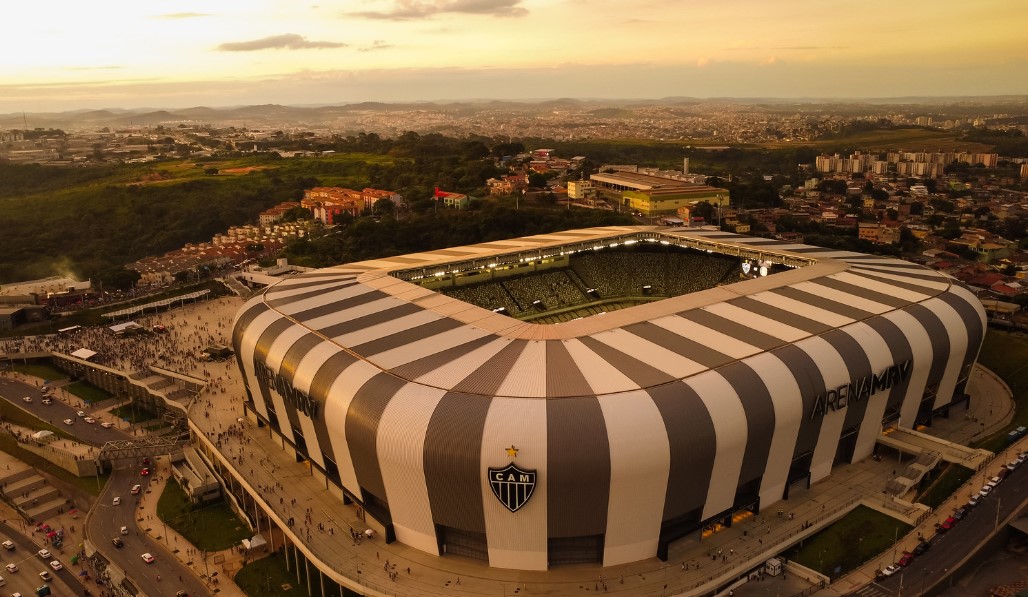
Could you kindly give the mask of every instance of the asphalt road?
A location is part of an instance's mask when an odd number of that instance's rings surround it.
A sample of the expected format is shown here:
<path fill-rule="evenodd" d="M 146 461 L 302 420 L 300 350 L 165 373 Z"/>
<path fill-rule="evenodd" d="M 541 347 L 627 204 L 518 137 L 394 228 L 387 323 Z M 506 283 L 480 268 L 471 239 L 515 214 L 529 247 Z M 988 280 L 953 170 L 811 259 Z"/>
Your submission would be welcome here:
<path fill-rule="evenodd" d="M 1028 494 L 1028 462 L 1011 473 L 985 498 L 948 532 L 935 534 L 930 551 L 914 559 L 913 563 L 892 576 L 873 583 L 851 594 L 864 597 L 909 595 L 920 594 L 922 586 L 926 589 L 942 579 L 973 549 L 984 541 L 993 531 L 997 522 L 997 509 L 1000 523 L 1022 504 Z M 997 461 L 989 464 L 985 470 L 990 473 L 995 473 L 1001 464 Z M 951 513 L 939 511 L 937 516 L 943 521 Z"/>
<path fill-rule="evenodd" d="M 7 378 L 0 378 L 0 395 L 12 403 L 74 436 L 84 443 L 96 446 L 101 446 L 108 441 L 126 439 L 133 437 L 117 428 L 103 428 L 99 423 L 111 419 L 110 414 L 90 425 L 76 414 L 79 409 L 70 406 L 55 397 L 50 405 L 42 404 L 42 391 L 34 385 Z M 82 410 L 88 415 L 91 409 L 85 403 Z M 71 426 L 62 422 L 66 419 L 74 421 Z M 30 397 L 33 402 L 24 402 L 24 396 Z"/>
<path fill-rule="evenodd" d="M 10 539 L 17 547 L 13 550 L 0 549 L 0 574 L 7 583 L 0 589 L 0 594 L 8 595 L 17 591 L 26 596 L 35 595 L 37 588 L 44 584 L 48 584 L 55 595 L 86 595 L 86 590 L 77 579 L 75 569 L 69 569 L 70 563 L 68 554 L 70 550 L 66 549 L 64 554 L 53 551 L 51 559 L 44 560 L 36 553 L 41 547 L 17 530 L 0 522 L 0 531 L 3 537 L 0 541 Z M 66 566 L 62 570 L 55 572 L 49 567 L 49 562 L 56 559 Z M 48 570 L 55 579 L 50 581 L 43 581 L 38 574 L 44 570 Z M 18 566 L 18 572 L 11 573 L 2 567 L 12 563 Z"/>
<path fill-rule="evenodd" d="M 119 465 L 113 472 L 90 516 L 86 531 L 87 535 L 105 557 L 123 570 L 131 581 L 151 595 L 171 596 L 181 589 L 194 596 L 210 595 L 210 591 L 204 585 L 192 572 L 169 553 L 166 546 L 153 540 L 138 528 L 144 524 L 162 525 L 160 521 L 136 522 L 137 506 L 140 497 L 155 501 L 159 496 L 146 493 L 149 483 L 149 477 L 140 476 L 137 463 Z M 141 558 L 143 553 L 151 553 L 156 560 L 148 565 Z M 133 495 L 129 492 L 134 484 L 142 484 L 141 494 Z M 116 537 L 124 540 L 124 547 L 116 548 L 111 541 Z M 114 496 L 121 496 L 122 502 L 117 506 L 112 505 Z M 120 534 L 121 526 L 128 526 L 129 535 Z"/>

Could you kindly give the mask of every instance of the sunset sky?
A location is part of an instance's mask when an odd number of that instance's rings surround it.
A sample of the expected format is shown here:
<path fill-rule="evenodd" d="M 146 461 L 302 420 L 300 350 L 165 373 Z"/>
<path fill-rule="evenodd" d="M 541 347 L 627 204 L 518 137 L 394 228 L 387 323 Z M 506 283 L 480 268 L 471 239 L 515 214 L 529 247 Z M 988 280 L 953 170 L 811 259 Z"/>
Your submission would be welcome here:
<path fill-rule="evenodd" d="M 1028 94 L 1028 15 L 1020 4 L 1006 0 L 865 1 L 846 3 L 802 0 L 315 0 L 306 3 L 295 0 L 31 0 L 5 3 L 0 48 L 0 112 L 43 111 L 83 108 L 220 106 L 263 103 L 298 104 L 467 99 L 722 97 L 872 97 Z"/>

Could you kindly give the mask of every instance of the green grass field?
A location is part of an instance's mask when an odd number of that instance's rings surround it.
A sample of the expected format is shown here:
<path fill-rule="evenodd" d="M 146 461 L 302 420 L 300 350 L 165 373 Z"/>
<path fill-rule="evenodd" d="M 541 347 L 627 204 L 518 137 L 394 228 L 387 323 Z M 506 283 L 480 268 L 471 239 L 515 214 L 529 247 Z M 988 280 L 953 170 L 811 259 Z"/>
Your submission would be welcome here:
<path fill-rule="evenodd" d="M 35 362 L 24 364 L 13 364 L 13 370 L 21 373 L 39 378 L 44 381 L 49 380 L 59 380 L 68 379 L 68 375 L 47 362 L 41 361 L 33 361 Z"/>
<path fill-rule="evenodd" d="M 1028 426 L 1028 351 L 1028 336 L 1020 332 L 1011 332 L 988 329 L 978 360 L 981 364 L 994 372 L 1007 383 L 1013 393 L 1015 402 L 1015 411 L 1013 419 L 1009 425 L 995 434 L 976 443 L 974 447 L 997 451 L 1003 449 L 1007 444 L 1006 436 L 1009 431 L 1019 426 Z"/>
<path fill-rule="evenodd" d="M 960 487 L 975 474 L 973 470 L 955 464 L 946 464 L 945 469 L 914 501 L 919 502 L 931 507 L 936 508 L 952 495 Z"/>
<path fill-rule="evenodd" d="M 78 381 L 67 385 L 62 388 L 91 405 L 100 402 L 113 398 L 113 394 L 106 391 L 85 381 Z"/>
<path fill-rule="evenodd" d="M 220 551 L 228 548 L 251 536 L 249 528 L 231 509 L 223 500 L 194 507 L 189 501 L 185 493 L 175 481 L 169 481 L 159 499 L 157 506 L 157 514 L 168 526 L 173 528 L 197 548 L 212 551 Z"/>
<path fill-rule="evenodd" d="M 159 416 L 155 411 L 140 407 L 141 406 L 130 403 L 111 409 L 111 414 L 129 422 L 135 424 L 155 419 Z"/>
<path fill-rule="evenodd" d="M 884 552 L 893 545 L 894 538 L 903 536 L 911 530 L 911 526 L 864 506 L 859 506 L 846 516 L 792 550 L 788 553 L 788 557 L 807 567 L 821 572 L 833 578 L 840 576 Z M 887 564 L 891 562 L 892 552 L 889 551 Z"/>
<path fill-rule="evenodd" d="M 307 597 L 305 578 L 302 583 L 298 583 L 295 568 L 291 571 L 286 567 L 285 556 L 281 553 L 275 553 L 270 556 L 251 562 L 239 570 L 234 577 L 234 582 L 248 595 L 252 597 Z M 340 595 L 335 585 L 326 579 L 326 592 L 328 596 L 335 596 Z M 310 597 L 321 597 L 320 583 L 312 581 L 311 586 L 312 592 Z M 344 588 L 342 593 L 346 597 L 358 597 L 358 594 Z"/>

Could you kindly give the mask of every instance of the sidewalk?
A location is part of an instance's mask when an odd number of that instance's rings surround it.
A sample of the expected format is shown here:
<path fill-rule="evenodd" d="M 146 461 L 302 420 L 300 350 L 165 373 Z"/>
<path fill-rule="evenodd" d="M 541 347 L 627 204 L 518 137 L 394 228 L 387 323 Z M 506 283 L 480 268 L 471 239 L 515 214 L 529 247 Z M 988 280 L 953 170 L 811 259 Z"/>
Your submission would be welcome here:
<path fill-rule="evenodd" d="M 221 579 L 216 586 L 208 585 L 219 590 L 217 595 L 228 597 L 246 597 L 242 590 L 229 580 L 242 565 L 243 557 L 232 549 L 215 552 L 208 552 L 206 567 L 202 555 L 183 537 L 172 528 L 161 521 L 157 514 L 157 503 L 166 485 L 170 480 L 170 465 L 166 456 L 156 460 L 152 476 L 146 491 L 139 501 L 136 519 L 140 532 L 145 532 L 162 546 L 167 553 L 173 556 L 192 570 L 201 581 L 208 572 L 218 572 L 217 578 Z"/>

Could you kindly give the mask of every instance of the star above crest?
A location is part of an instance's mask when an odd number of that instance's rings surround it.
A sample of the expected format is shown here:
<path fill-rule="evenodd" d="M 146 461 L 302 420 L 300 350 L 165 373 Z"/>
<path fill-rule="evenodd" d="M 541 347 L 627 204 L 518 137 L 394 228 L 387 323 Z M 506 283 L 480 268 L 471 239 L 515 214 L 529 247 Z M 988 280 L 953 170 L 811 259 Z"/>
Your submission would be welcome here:
<path fill-rule="evenodd" d="M 507 454 L 510 458 L 516 458 L 517 455 L 519 451 L 520 450 L 513 445 L 509 446 L 511 447 L 505 448 L 505 450 Z"/>

